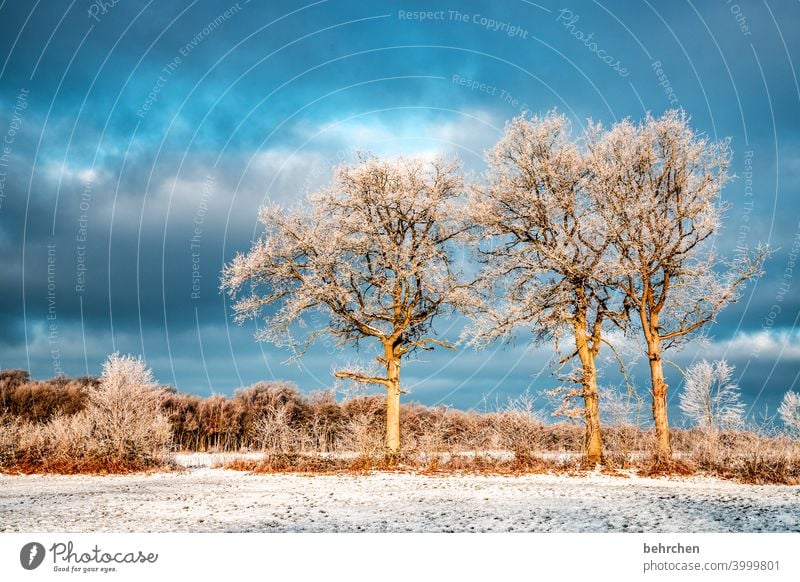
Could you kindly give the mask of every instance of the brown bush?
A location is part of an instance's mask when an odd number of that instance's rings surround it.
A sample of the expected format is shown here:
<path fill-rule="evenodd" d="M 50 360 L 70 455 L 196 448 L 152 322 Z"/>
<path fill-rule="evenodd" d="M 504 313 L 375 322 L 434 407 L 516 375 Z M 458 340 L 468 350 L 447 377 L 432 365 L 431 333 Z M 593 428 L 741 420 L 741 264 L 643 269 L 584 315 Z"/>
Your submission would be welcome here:
<path fill-rule="evenodd" d="M 202 399 L 197 396 L 164 391 L 161 400 L 161 408 L 170 423 L 175 449 L 182 450 L 201 451 L 206 449 L 200 444 L 208 438 L 204 433 L 206 428 L 201 426 L 199 411 Z"/>
<path fill-rule="evenodd" d="M 324 453 L 336 451 L 339 441 L 344 438 L 347 426 L 345 413 L 340 405 L 336 402 L 333 392 L 325 391 L 312 394 L 308 402 L 308 412 L 305 423 L 304 430 L 306 437 L 303 442 L 303 450 L 319 451 Z"/>
<path fill-rule="evenodd" d="M 87 377 L 75 379 L 70 379 L 62 376 L 44 381 L 31 381 L 28 373 L 22 370 L 0 370 L 0 411 L 33 422 L 45 422 L 59 414 L 75 414 L 85 408 L 89 391 L 97 385 L 96 379 Z"/>
<path fill-rule="evenodd" d="M 298 427 L 306 421 L 309 413 L 309 407 L 305 399 L 300 393 L 296 386 L 287 382 L 259 382 L 247 388 L 237 390 L 232 397 L 231 402 L 241 415 L 239 419 L 239 428 L 242 435 L 247 435 L 255 428 L 255 424 L 267 413 L 279 409 L 283 410 L 288 416 L 288 421 L 292 427 Z"/>

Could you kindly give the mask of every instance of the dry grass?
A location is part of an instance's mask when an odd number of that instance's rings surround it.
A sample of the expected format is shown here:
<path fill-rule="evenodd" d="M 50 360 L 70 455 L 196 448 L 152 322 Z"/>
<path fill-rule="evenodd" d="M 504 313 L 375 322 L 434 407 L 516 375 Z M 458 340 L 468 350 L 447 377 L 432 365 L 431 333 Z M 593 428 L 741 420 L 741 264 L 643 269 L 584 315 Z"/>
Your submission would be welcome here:
<path fill-rule="evenodd" d="M 732 479 L 751 484 L 780 484 L 795 485 L 800 484 L 800 442 L 791 439 L 784 435 L 764 436 L 755 432 L 742 431 L 721 433 L 697 431 L 698 435 L 691 443 L 687 458 L 694 466 L 695 471 L 727 479 Z"/>
<path fill-rule="evenodd" d="M 580 474 L 580 468 L 576 462 L 541 458 L 517 459 L 513 457 L 507 458 L 487 454 L 475 455 L 455 455 L 451 457 L 436 457 L 433 461 L 405 456 L 396 463 L 387 463 L 383 457 L 323 457 L 312 454 L 293 454 L 289 455 L 268 455 L 262 460 L 239 459 L 220 465 L 227 469 L 245 471 L 260 474 L 289 473 L 316 474 L 367 474 L 374 471 L 411 472 L 427 475 L 467 474 L 494 475 L 553 474 Z"/>
<path fill-rule="evenodd" d="M 125 473 L 171 467 L 166 455 L 168 451 L 169 431 L 165 424 L 159 424 L 158 419 L 150 423 L 151 430 L 146 432 L 132 432 L 121 438 L 108 439 L 108 421 L 91 409 L 69 417 L 58 416 L 43 424 L 5 420 L 0 429 L 0 472 L 11 473 L 56 473 L 63 474 L 96 473 L 100 474 Z"/>

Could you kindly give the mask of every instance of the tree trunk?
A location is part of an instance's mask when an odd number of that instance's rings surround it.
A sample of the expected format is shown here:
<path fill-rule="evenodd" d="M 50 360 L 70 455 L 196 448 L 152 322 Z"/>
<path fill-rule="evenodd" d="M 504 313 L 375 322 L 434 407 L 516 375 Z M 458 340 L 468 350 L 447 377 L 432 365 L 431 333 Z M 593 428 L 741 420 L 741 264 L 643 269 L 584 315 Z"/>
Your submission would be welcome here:
<path fill-rule="evenodd" d="M 660 340 L 655 337 L 648 345 L 648 355 L 650 367 L 653 400 L 652 409 L 656 433 L 656 450 L 655 461 L 657 465 L 668 465 L 672 459 L 666 397 L 668 386 L 664 381 L 663 363 L 660 353 Z"/>
<path fill-rule="evenodd" d="M 385 456 L 388 464 L 396 464 L 399 459 L 400 451 L 400 363 L 391 345 L 385 345 L 385 358 L 387 370 L 387 378 L 389 382 L 387 386 L 386 431 Z"/>
<path fill-rule="evenodd" d="M 584 405 L 585 431 L 584 449 L 586 457 L 586 463 L 591 466 L 604 463 L 599 410 L 599 397 L 597 385 L 597 376 L 595 364 L 595 356 L 588 344 L 585 319 L 580 317 L 574 329 L 576 346 L 582 365 L 582 378 Z"/>

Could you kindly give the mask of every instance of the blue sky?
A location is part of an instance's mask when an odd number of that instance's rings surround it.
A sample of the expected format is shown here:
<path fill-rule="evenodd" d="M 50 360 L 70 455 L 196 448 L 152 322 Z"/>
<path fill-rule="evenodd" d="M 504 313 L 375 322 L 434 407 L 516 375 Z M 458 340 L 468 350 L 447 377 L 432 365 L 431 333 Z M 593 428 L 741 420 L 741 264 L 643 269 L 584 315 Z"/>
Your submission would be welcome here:
<path fill-rule="evenodd" d="M 680 106 L 690 114 L 695 128 L 713 138 L 731 137 L 736 177 L 723 193 L 731 208 L 716 244 L 723 255 L 732 256 L 738 243 L 768 242 L 775 250 L 761 279 L 719 317 L 709 340 L 667 357 L 683 368 L 697 358 L 727 358 L 735 364 L 751 414 L 773 407 L 787 389 L 797 388 L 800 359 L 798 257 L 800 218 L 796 202 L 800 177 L 800 92 L 795 65 L 800 62 L 800 5 L 795 2 L 479 2 L 201 2 L 75 2 L 0 2 L 0 233 L 3 276 L 0 280 L 0 368 L 28 367 L 34 376 L 97 374 L 106 355 L 115 350 L 144 356 L 160 381 L 197 394 L 227 393 L 261 379 L 291 379 L 306 391 L 332 386 L 331 371 L 337 364 L 372 357 L 367 345 L 358 353 L 317 346 L 298 364 L 285 364 L 287 353 L 253 340 L 254 325 L 236 326 L 218 288 L 221 265 L 257 237 L 256 209 L 269 200 L 290 204 L 327 183 L 332 167 L 367 149 L 382 155 L 448 153 L 460 156 L 467 171 L 481 172 L 484 151 L 499 138 L 504 122 L 523 111 L 544 112 L 554 107 L 570 116 L 578 129 L 590 118 L 608 123 Z M 510 345 L 427 355 L 402 370 L 411 399 L 466 408 L 556 386 L 550 346 L 531 347 L 523 333 Z M 637 342 L 620 342 L 639 391 L 646 395 L 648 380 Z M 440 335 L 456 337 L 463 322 L 442 320 L 436 326 Z M 609 354 L 603 384 L 616 387 L 620 379 Z M 681 375 L 670 367 L 668 380 L 677 395 Z"/>

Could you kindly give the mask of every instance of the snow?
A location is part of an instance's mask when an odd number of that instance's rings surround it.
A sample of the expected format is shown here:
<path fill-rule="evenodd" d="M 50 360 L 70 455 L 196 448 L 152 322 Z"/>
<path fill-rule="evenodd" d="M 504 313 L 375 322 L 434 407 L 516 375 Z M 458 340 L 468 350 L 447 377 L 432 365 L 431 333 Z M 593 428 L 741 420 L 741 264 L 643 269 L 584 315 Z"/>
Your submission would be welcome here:
<path fill-rule="evenodd" d="M 503 476 L 454 475 L 441 476 L 380 472 L 364 475 L 258 475 L 201 465 L 205 459 L 195 459 L 194 468 L 168 473 L 109 476 L 0 476 L 0 530 L 7 532 L 342 532 L 725 532 L 800 531 L 800 487 L 746 485 L 706 478 L 649 479 L 616 477 L 595 473 L 579 476 L 547 475 Z"/>

